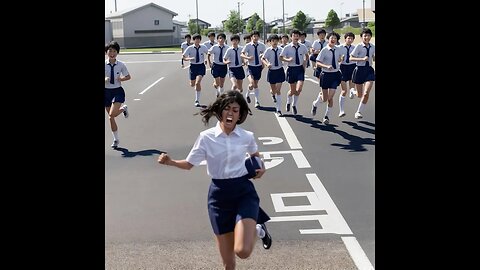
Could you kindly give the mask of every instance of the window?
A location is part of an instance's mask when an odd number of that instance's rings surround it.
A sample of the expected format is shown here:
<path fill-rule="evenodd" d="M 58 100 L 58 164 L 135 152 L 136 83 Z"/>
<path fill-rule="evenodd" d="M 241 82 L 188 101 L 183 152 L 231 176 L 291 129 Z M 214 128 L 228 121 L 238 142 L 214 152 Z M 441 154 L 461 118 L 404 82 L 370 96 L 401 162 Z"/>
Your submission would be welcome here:
<path fill-rule="evenodd" d="M 154 20 L 154 25 L 159 25 L 159 20 Z"/>

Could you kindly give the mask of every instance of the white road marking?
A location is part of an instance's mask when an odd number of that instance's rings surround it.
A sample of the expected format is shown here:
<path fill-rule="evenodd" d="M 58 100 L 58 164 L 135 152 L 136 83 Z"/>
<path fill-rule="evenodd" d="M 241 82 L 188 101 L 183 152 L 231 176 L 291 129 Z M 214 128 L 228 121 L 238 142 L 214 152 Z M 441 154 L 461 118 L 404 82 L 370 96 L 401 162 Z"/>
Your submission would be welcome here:
<path fill-rule="evenodd" d="M 140 101 L 142 99 L 136 98 L 135 97 L 134 101 Z"/>
<path fill-rule="evenodd" d="M 356 238 L 357 237 L 350 236 L 346 237 L 341 237 L 355 264 L 359 270 L 374 270 L 374 268 L 363 250 L 359 244 Z"/>
<path fill-rule="evenodd" d="M 282 139 L 278 137 L 258 137 L 258 140 L 265 140 L 265 142 L 263 142 L 263 145 L 268 145 L 279 144 L 283 142 L 283 139 Z"/>
<path fill-rule="evenodd" d="M 292 192 L 290 193 L 277 193 L 271 194 L 272 201 L 276 212 L 286 212 L 307 211 L 318 211 L 323 209 L 315 193 L 316 192 Z M 310 204 L 308 205 L 300 205 L 286 206 L 283 199 L 287 197 L 306 197 Z"/>
<path fill-rule="evenodd" d="M 275 112 L 274 114 L 282 130 L 289 145 L 291 149 L 302 149 L 302 147 L 297 138 L 291 127 L 286 119 L 287 118 L 279 117 Z"/>
<path fill-rule="evenodd" d="M 145 89 L 141 92 L 138 94 L 142 95 L 148 90 L 155 85 L 155 84 L 164 79 L 164 77 L 162 77 L 160 78 Z"/>
<path fill-rule="evenodd" d="M 311 168 L 311 167 L 308 161 L 301 150 L 288 150 L 286 151 L 270 151 L 260 152 L 261 156 L 262 154 L 264 159 L 266 169 L 273 167 L 273 166 L 269 167 L 267 164 L 268 160 L 273 160 L 271 161 L 278 159 L 277 157 L 271 157 L 272 153 L 273 155 L 286 154 L 291 154 L 298 168 Z M 283 158 L 280 162 L 280 164 L 283 160 Z M 278 165 L 277 163 L 275 166 Z"/>

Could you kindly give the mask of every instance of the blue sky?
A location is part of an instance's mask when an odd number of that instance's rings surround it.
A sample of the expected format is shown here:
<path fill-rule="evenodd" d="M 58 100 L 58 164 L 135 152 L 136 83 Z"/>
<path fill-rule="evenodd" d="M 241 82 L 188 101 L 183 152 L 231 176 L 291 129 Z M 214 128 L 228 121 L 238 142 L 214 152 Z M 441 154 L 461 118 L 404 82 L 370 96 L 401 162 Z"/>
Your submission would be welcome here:
<path fill-rule="evenodd" d="M 238 2 L 240 2 L 240 12 L 242 17 L 247 17 L 256 12 L 262 19 L 263 11 L 262 0 L 115 0 L 105 0 L 105 15 L 115 11 L 115 2 L 117 3 L 117 11 L 153 2 L 179 14 L 173 20 L 182 21 L 187 21 L 190 14 L 190 18 L 196 18 L 196 1 L 198 1 L 198 18 L 211 23 L 213 27 L 221 25 L 221 21 L 227 18 L 231 10 L 238 10 Z M 328 13 L 331 9 L 335 10 L 339 16 L 342 14 L 355 12 L 363 7 L 363 3 L 365 3 L 365 8 L 371 8 L 371 0 L 284 0 L 284 4 L 286 16 L 293 16 L 300 10 L 309 16 L 318 19 L 325 19 Z M 263 0 L 265 4 L 265 19 L 267 22 L 278 18 L 282 18 L 282 0 Z"/>

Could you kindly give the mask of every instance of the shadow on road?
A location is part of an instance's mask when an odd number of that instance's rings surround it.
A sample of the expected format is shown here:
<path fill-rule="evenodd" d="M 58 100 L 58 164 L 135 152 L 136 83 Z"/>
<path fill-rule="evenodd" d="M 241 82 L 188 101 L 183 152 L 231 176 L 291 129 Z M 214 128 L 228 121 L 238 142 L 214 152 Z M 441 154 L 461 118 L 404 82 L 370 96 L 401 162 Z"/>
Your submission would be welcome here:
<path fill-rule="evenodd" d="M 122 152 L 122 157 L 131 158 L 131 157 L 142 156 L 151 156 L 155 154 L 157 154 L 159 155 L 166 152 L 155 149 L 151 149 L 136 151 L 133 152 L 128 150 L 128 149 L 120 147 L 119 147 L 112 149 L 114 150 Z"/>
<path fill-rule="evenodd" d="M 375 134 L 375 130 L 370 128 L 358 125 L 359 124 L 354 122 L 348 121 L 341 121 L 344 123 L 350 125 L 354 129 L 366 132 L 374 135 Z M 375 127 L 375 124 L 365 121 L 360 121 L 358 122 L 367 125 L 369 125 Z"/>
<path fill-rule="evenodd" d="M 375 138 L 364 138 L 350 134 L 344 131 L 336 129 L 339 125 L 331 124 L 325 125 L 318 120 L 313 119 L 305 117 L 301 115 L 284 115 L 284 117 L 288 117 L 296 119 L 298 121 L 308 124 L 312 127 L 325 131 L 335 133 L 341 136 L 346 140 L 348 140 L 348 144 L 333 143 L 330 145 L 338 147 L 341 149 L 347 150 L 350 152 L 355 152 L 368 151 L 363 145 L 375 145 Z M 368 128 L 360 126 L 356 123 L 347 121 L 342 121 L 351 126 L 355 129 L 367 132 L 368 133 L 375 134 L 375 130 Z M 369 125 L 374 126 L 372 123 L 364 121 L 360 121 L 360 123 Z"/>

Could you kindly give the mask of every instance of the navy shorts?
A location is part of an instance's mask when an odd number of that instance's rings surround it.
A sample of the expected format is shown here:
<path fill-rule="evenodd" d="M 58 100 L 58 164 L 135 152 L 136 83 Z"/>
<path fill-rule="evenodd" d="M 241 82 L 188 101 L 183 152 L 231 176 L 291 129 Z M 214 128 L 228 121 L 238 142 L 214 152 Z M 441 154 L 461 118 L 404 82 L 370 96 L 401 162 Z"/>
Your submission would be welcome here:
<path fill-rule="evenodd" d="M 273 70 L 269 69 L 267 75 L 267 82 L 271 83 L 269 84 L 283 83 L 285 80 L 285 72 L 283 68 L 278 68 L 280 69 Z"/>
<path fill-rule="evenodd" d="M 320 88 L 325 89 L 336 89 L 340 83 L 341 82 L 342 74 L 340 71 L 334 72 L 326 72 L 322 71 L 320 75 L 319 82 Z"/>
<path fill-rule="evenodd" d="M 312 61 L 316 61 L 316 59 L 318 55 L 319 54 L 314 54 L 310 55 L 309 59 Z"/>
<path fill-rule="evenodd" d="M 366 82 L 367 81 L 375 81 L 375 72 L 372 66 L 356 66 L 356 67 L 353 72 L 352 77 L 352 82 L 356 84 L 362 84 Z"/>
<path fill-rule="evenodd" d="M 190 64 L 190 80 L 196 80 L 196 77 L 200 75 L 203 76 L 206 74 L 206 69 L 205 64 L 201 63 L 203 64 Z"/>
<path fill-rule="evenodd" d="M 229 68 L 229 76 L 237 79 L 238 80 L 243 80 L 245 78 L 245 74 L 244 70 L 242 66 L 238 66 L 240 67 L 233 67 Z"/>
<path fill-rule="evenodd" d="M 105 107 L 111 107 L 112 103 L 117 102 L 124 103 L 125 101 L 125 92 L 123 88 L 121 87 L 117 87 L 119 88 L 115 88 L 111 89 L 105 88 L 104 93 L 104 103 Z"/>
<path fill-rule="evenodd" d="M 262 65 L 258 66 L 252 66 L 248 65 L 248 75 L 250 75 L 252 76 L 254 80 L 260 80 L 262 72 Z"/>
<path fill-rule="evenodd" d="M 305 70 L 303 66 L 303 65 L 299 66 L 288 66 L 286 76 L 286 80 L 291 84 L 295 83 L 298 81 L 304 81 L 304 78 Z"/>
<path fill-rule="evenodd" d="M 253 182 L 249 180 L 246 176 L 228 179 L 212 179 L 209 189 L 208 196 L 208 211 L 211 224 L 213 231 L 217 235 L 233 232 L 236 224 L 240 219 L 251 218 L 257 221 L 258 224 L 267 222 L 270 218 L 259 206 L 260 200 L 254 186 Z"/>
<path fill-rule="evenodd" d="M 346 64 L 341 64 L 340 67 L 340 69 L 342 73 L 342 81 L 350 81 L 352 78 L 353 70 L 355 69 L 356 65 L 357 64 L 344 65 Z"/>
<path fill-rule="evenodd" d="M 214 63 L 212 64 L 211 73 L 214 78 L 220 77 L 223 78 L 225 78 L 228 70 L 226 63 L 225 65 L 222 65 Z"/>

